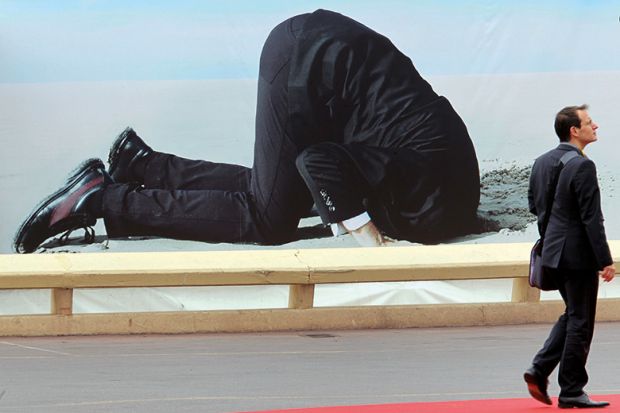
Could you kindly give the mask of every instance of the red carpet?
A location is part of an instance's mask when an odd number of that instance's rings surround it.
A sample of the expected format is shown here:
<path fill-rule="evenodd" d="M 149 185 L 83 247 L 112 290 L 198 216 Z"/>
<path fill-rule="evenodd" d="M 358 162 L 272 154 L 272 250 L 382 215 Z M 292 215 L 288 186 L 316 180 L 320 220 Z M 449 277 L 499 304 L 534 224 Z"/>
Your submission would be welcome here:
<path fill-rule="evenodd" d="M 477 400 L 434 402 L 408 403 L 373 405 L 341 406 L 262 411 L 252 413 L 492 413 L 557 412 L 557 398 L 553 398 L 554 406 L 547 406 L 529 398 L 522 398 L 518 399 L 495 399 Z M 587 409 L 587 411 L 599 411 L 606 413 L 620 413 L 620 395 L 592 395 L 592 399 L 609 401 L 611 406 L 601 409 Z M 571 409 L 566 409 L 561 411 L 578 411 Z"/>

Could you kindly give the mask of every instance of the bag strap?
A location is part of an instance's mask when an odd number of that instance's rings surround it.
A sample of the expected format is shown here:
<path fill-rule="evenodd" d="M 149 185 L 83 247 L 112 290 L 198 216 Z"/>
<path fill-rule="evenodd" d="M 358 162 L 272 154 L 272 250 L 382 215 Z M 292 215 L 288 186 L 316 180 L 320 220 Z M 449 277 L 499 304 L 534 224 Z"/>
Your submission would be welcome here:
<path fill-rule="evenodd" d="M 564 166 L 571 160 L 579 155 L 576 151 L 570 150 L 563 155 L 560 159 L 560 162 L 555 173 L 552 185 L 548 197 L 547 207 L 545 213 L 542 225 L 542 231 L 540 239 L 540 244 L 542 245 L 553 205 L 554 200 L 560 174 Z"/>

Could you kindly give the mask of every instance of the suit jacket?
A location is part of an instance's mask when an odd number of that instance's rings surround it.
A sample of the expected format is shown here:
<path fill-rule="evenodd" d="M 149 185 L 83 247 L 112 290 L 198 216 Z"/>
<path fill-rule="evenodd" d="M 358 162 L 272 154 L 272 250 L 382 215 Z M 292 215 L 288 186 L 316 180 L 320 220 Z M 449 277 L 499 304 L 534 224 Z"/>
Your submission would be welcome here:
<path fill-rule="evenodd" d="M 365 178 L 377 192 L 378 205 L 369 200 L 369 214 L 382 230 L 398 238 L 416 239 L 414 233 L 424 227 L 433 232 L 441 232 L 442 228 L 456 229 L 455 221 L 474 220 L 480 196 L 479 170 L 474 148 L 464 123 L 446 98 L 437 95 L 428 82 L 421 77 L 409 58 L 402 53 L 385 37 L 346 16 L 325 10 L 318 10 L 308 16 L 295 46 L 291 60 L 288 83 L 289 103 L 289 135 L 302 146 L 328 141 L 343 145 Z"/>
<path fill-rule="evenodd" d="M 560 164 L 560 158 L 568 151 L 576 151 L 579 155 L 566 163 L 560 173 L 554 200 L 544 239 L 542 255 L 543 265 L 552 268 L 560 268 L 574 270 L 598 270 L 613 263 L 607 242 L 603 222 L 603 216 L 600 204 L 600 194 L 595 165 L 593 161 L 585 157 L 577 148 L 567 144 L 560 144 L 559 146 L 536 159 L 531 172 L 528 196 L 530 211 L 538 217 L 539 234 L 541 233 L 544 216 L 549 206 L 548 194 L 552 189 L 553 181 Z"/>

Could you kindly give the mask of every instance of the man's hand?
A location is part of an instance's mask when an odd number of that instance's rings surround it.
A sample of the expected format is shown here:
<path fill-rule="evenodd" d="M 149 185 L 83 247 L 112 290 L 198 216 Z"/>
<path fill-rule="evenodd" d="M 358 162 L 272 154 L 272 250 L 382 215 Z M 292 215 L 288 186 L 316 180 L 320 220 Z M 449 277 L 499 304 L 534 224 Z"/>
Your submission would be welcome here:
<path fill-rule="evenodd" d="M 377 247 L 386 246 L 390 241 L 385 239 L 381 233 L 371 220 L 367 223 L 359 228 L 355 230 L 349 231 L 350 233 L 360 246 L 367 247 Z"/>
<path fill-rule="evenodd" d="M 612 264 L 605 267 L 600 271 L 599 270 L 599 274 L 604 281 L 606 282 L 610 282 L 615 276 L 616 270 L 615 266 Z"/>

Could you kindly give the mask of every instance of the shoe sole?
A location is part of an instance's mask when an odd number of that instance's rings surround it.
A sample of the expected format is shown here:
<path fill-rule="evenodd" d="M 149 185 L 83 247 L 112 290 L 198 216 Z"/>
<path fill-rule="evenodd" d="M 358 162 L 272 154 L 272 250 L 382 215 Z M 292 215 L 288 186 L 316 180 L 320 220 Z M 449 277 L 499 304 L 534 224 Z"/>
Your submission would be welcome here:
<path fill-rule="evenodd" d="M 609 406 L 609 404 L 607 404 L 599 406 L 595 406 L 579 405 L 569 404 L 559 403 L 557 408 L 564 409 L 569 409 L 573 408 L 582 409 L 599 409 L 604 408 Z"/>
<path fill-rule="evenodd" d="M 99 167 L 105 169 L 103 162 L 99 159 L 95 158 L 91 158 L 83 162 L 71 172 L 65 182 L 65 185 L 38 203 L 25 221 L 21 225 L 17 231 L 13 241 L 13 248 L 18 253 L 25 253 L 29 252 L 21 248 L 20 248 L 26 229 L 45 206 L 58 197 L 64 194 L 73 188 L 73 187 L 84 174 L 94 168 Z"/>
<path fill-rule="evenodd" d="M 552 402 L 550 398 L 542 393 L 539 388 L 537 378 L 530 374 L 526 373 L 524 375 L 524 379 L 527 385 L 528 391 L 531 396 L 538 401 L 544 404 L 548 405 L 552 405 Z"/>

